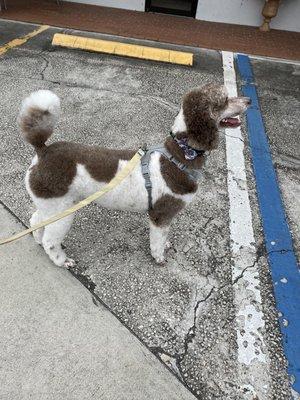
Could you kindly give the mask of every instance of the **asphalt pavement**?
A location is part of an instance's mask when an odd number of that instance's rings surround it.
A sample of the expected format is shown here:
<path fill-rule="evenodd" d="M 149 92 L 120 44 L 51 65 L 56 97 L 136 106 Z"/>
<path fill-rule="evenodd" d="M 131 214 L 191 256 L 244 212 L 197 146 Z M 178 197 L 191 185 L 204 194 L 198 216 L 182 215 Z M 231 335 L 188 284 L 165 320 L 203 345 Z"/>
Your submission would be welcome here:
<path fill-rule="evenodd" d="M 245 122 L 243 118 L 242 129 L 247 180 L 252 215 L 261 303 L 256 306 L 263 314 L 264 327 L 262 331 L 265 365 L 264 376 L 254 375 L 251 390 L 241 386 L 237 373 L 238 368 L 247 375 L 247 366 L 240 363 L 238 358 L 235 303 L 236 283 L 232 278 L 232 265 L 225 139 L 222 135 L 220 147 L 209 156 L 196 200 L 173 224 L 171 234 L 172 247 L 168 254 L 168 262 L 164 267 L 156 265 L 150 256 L 147 215 L 111 211 L 92 205 L 76 215 L 73 227 L 64 243 L 68 255 L 77 261 L 74 276 L 51 265 L 40 247 L 29 238 L 19 242 L 3 257 L 1 252 L 1 292 L 5 334 L 2 339 L 5 352 L 7 371 L 3 367 L 0 379 L 9 379 L 10 385 L 3 398 L 24 399 L 21 394 L 36 388 L 41 398 L 67 399 L 88 398 L 113 398 L 186 399 L 191 398 L 233 400 L 247 399 L 290 400 L 290 384 L 286 369 L 287 362 L 283 353 L 271 278 L 265 252 Z M 182 95 L 192 88 L 209 82 L 222 83 L 224 78 L 221 52 L 189 48 L 195 55 L 195 64 L 192 68 L 51 47 L 53 33 L 72 31 L 50 28 L 23 45 L 6 52 L 0 59 L 1 90 L 0 147 L 0 199 L 10 212 L 1 210 L 5 229 L 21 229 L 12 215 L 27 225 L 34 208 L 25 190 L 24 175 L 33 155 L 33 149 L 22 140 L 16 121 L 21 100 L 36 89 L 51 89 L 61 98 L 62 110 L 60 121 L 51 141 L 67 140 L 116 148 L 137 148 L 145 142 L 150 145 L 161 142 L 167 135 L 179 108 Z M 251 59 L 265 123 L 294 240 L 295 251 L 299 255 L 300 242 L 299 229 L 299 120 L 299 65 L 268 60 Z M 8 37 L 0 36 L 1 44 L 11 40 L 13 33 L 19 37 L 33 30 L 36 26 L 0 20 L 3 33 L 7 27 Z M 108 36 L 74 31 L 79 34 L 102 38 Z M 137 40 L 121 39 L 127 42 L 151 45 Z M 129 369 L 125 368 L 127 352 L 130 358 Z M 130 390 L 130 380 L 134 375 L 137 379 Z M 37 351 L 33 346 L 28 330 L 32 333 Z M 168 48 L 185 49 L 179 46 L 161 45 Z M 50 388 L 57 391 L 53 398 L 49 394 Z M 56 362 L 51 363 L 50 354 L 54 354 Z M 23 371 L 33 372 L 31 379 Z M 12 269 L 3 268 L 11 263 Z"/>

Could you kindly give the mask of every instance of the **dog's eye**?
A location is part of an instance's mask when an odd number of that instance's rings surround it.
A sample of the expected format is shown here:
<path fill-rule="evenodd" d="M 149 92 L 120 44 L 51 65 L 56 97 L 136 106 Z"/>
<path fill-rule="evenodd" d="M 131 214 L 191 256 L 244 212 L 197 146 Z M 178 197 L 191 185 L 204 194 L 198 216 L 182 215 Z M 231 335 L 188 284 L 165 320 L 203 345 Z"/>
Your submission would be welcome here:
<path fill-rule="evenodd" d="M 227 103 L 222 102 L 224 101 L 219 101 L 218 103 L 214 104 L 214 106 L 212 107 L 214 111 L 219 111 L 226 107 L 227 105 Z"/>

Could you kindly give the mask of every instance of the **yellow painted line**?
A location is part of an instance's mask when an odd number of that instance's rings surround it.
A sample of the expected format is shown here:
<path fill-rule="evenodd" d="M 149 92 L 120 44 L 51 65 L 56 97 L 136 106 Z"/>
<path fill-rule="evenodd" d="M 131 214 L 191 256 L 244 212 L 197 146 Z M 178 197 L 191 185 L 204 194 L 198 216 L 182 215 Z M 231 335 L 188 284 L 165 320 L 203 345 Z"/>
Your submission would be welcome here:
<path fill-rule="evenodd" d="M 57 33 L 53 36 L 52 45 L 98 52 L 117 55 L 137 58 L 171 63 L 192 66 L 193 64 L 193 54 L 185 52 L 157 48 L 117 42 L 76 36 Z"/>
<path fill-rule="evenodd" d="M 35 30 L 20 38 L 17 38 L 9 42 L 2 46 L 0 46 L 0 55 L 4 54 L 5 53 L 9 50 L 15 47 L 22 45 L 28 41 L 28 40 L 46 30 L 50 27 L 46 25 L 43 25 L 41 26 Z"/>

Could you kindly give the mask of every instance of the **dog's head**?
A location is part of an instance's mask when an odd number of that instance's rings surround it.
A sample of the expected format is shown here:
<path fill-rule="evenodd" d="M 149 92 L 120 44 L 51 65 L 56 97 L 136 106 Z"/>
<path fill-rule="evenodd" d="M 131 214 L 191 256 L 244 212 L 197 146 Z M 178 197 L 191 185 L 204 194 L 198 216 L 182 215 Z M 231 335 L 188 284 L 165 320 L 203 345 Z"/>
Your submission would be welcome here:
<path fill-rule="evenodd" d="M 174 122 L 172 129 L 172 133 L 185 133 L 191 146 L 197 149 L 206 150 L 211 150 L 217 147 L 218 143 L 218 130 L 221 128 L 234 128 L 241 125 L 238 116 L 245 112 L 251 102 L 249 97 L 238 97 L 228 98 L 227 89 L 222 85 L 208 84 L 198 89 L 195 89 L 185 95 L 181 109 Z"/>

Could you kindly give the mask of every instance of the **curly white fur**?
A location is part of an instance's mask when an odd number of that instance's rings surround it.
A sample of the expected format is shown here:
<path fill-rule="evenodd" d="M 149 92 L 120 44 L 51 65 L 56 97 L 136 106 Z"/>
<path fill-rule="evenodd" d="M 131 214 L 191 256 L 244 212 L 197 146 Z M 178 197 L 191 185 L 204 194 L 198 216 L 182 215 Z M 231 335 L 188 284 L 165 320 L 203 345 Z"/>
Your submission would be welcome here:
<path fill-rule="evenodd" d="M 20 116 L 27 114 L 30 108 L 37 108 L 43 111 L 47 111 L 51 114 L 57 119 L 60 113 L 60 100 L 58 96 L 49 90 L 39 90 L 34 92 L 22 102 L 22 104 L 20 112 Z"/>

